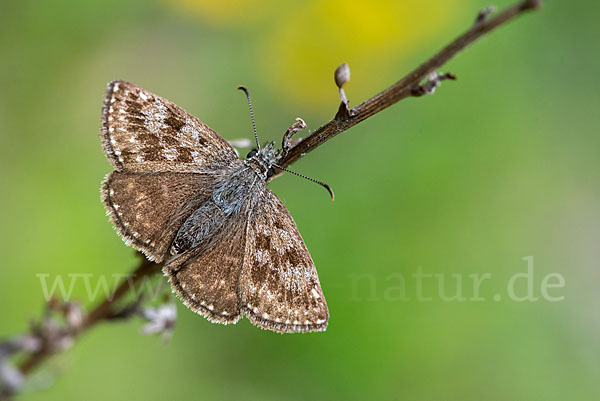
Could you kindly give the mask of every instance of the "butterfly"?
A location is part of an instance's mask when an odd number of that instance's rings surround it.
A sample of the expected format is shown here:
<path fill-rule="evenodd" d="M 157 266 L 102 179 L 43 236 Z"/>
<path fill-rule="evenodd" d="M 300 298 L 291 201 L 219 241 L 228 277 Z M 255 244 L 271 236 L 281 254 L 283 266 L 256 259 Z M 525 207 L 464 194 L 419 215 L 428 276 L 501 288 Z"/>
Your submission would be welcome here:
<path fill-rule="evenodd" d="M 329 313 L 314 263 L 292 217 L 280 199 L 265 186 L 291 145 L 291 136 L 306 125 L 300 119 L 287 131 L 280 150 L 270 143 L 251 151 L 245 160 L 240 160 L 234 148 L 211 128 L 173 103 L 133 84 L 121 80 L 108 83 L 102 114 L 101 136 L 104 152 L 115 169 L 104 178 L 101 189 L 102 200 L 117 232 L 126 244 L 142 252 L 149 260 L 164 264 L 162 268 L 173 290 L 187 307 L 216 323 L 235 323 L 244 316 L 259 327 L 281 333 L 324 331 L 328 325 Z"/>

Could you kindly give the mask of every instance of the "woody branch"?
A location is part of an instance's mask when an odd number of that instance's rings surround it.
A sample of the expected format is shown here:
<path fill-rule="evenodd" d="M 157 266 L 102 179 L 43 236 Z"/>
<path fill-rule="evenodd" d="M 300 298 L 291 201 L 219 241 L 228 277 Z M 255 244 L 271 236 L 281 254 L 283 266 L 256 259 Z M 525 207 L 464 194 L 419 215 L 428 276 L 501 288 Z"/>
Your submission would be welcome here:
<path fill-rule="evenodd" d="M 432 74 L 461 51 L 486 34 L 527 11 L 540 8 L 543 2 L 542 0 L 524 0 L 508 8 L 493 16 L 490 15 L 494 8 L 489 7 L 479 13 L 473 25 L 464 33 L 446 46 L 436 54 L 391 86 L 353 108 L 349 108 L 342 87 L 344 80 L 340 81 L 336 78 L 336 82 L 340 88 L 342 101 L 335 117 L 298 143 L 291 149 L 279 164 L 285 168 L 289 166 L 305 155 L 332 138 L 399 101 L 411 97 L 417 97 L 431 92 L 430 88 L 434 89 L 442 79 L 454 79 L 453 74 L 445 74 L 436 77 Z M 420 85 L 426 78 L 431 78 L 426 84 Z"/>

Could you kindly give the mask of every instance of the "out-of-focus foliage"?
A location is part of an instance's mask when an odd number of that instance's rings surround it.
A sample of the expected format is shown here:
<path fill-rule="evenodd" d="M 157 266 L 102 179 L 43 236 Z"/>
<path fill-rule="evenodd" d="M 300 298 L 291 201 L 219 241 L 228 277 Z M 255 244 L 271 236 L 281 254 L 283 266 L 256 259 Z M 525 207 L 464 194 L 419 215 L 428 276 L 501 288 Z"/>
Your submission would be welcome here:
<path fill-rule="evenodd" d="M 598 293 L 600 166 L 598 55 L 597 48 L 599 2 L 548 1 L 543 10 L 520 18 L 475 44 L 442 69 L 457 74 L 457 82 L 446 82 L 431 96 L 403 101 L 327 143 L 294 165 L 294 170 L 329 183 L 337 193 L 333 203 L 319 186 L 288 174 L 269 185 L 289 207 L 314 258 L 332 316 L 327 333 L 283 336 L 259 330 L 244 320 L 232 327 L 211 324 L 180 305 L 174 338 L 164 347 L 159 338 L 139 335 L 140 323 L 105 325 L 86 335 L 70 352 L 53 360 L 29 385 L 41 387 L 56 379 L 49 389 L 24 393 L 22 400 L 192 399 L 303 400 L 309 399 L 506 400 L 595 400 L 600 392 Z M 345 88 L 352 105 L 389 86 L 472 24 L 477 11 L 489 5 L 488 1 L 273 1 L 201 2 L 178 0 L 5 1 L 0 8 L 0 251 L 3 257 L 0 284 L 0 338 L 27 330 L 28 319 L 41 313 L 43 297 L 39 274 L 46 274 L 50 284 L 59 275 L 67 285 L 74 274 L 91 274 L 92 288 L 103 275 L 111 285 L 115 277 L 132 269 L 136 259 L 111 228 L 99 198 L 100 179 L 112 169 L 102 152 L 98 131 L 104 87 L 110 79 L 126 79 L 176 102 L 230 139 L 252 136 L 246 101 L 236 87 L 244 83 L 251 91 L 261 140 L 278 140 L 296 117 L 303 117 L 312 131 L 334 115 L 339 101 L 332 73 L 341 62 L 349 62 L 353 77 Z M 506 290 L 512 276 L 527 272 L 527 256 L 533 256 L 533 289 L 537 302 L 511 301 Z M 566 297 L 557 303 L 545 300 L 540 289 L 545 276 L 555 273 L 564 277 L 565 288 L 549 288 L 549 295 Z M 456 293 L 455 275 L 462 277 L 463 302 L 441 299 L 438 277 L 443 274 L 445 295 Z M 424 274 L 438 275 L 423 280 L 422 293 L 432 301 L 418 301 L 415 278 L 420 266 Z M 492 276 L 481 283 L 481 301 L 474 301 L 472 274 Z M 85 299 L 87 291 L 80 275 L 73 287 L 73 298 Z M 520 296 L 527 291 L 524 279 L 514 289 Z M 401 300 L 401 276 L 406 280 L 406 301 Z M 501 9 L 512 1 L 502 0 L 495 4 Z"/>

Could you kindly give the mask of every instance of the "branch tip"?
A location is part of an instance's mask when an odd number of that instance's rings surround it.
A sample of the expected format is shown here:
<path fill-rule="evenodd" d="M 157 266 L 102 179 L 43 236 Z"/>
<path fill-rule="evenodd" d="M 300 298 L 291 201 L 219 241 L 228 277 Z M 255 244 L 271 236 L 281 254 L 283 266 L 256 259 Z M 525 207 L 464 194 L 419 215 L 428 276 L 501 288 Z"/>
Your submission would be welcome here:
<path fill-rule="evenodd" d="M 544 0 L 525 0 L 521 5 L 521 9 L 523 10 L 527 10 L 538 9 L 542 7 L 544 2 Z"/>

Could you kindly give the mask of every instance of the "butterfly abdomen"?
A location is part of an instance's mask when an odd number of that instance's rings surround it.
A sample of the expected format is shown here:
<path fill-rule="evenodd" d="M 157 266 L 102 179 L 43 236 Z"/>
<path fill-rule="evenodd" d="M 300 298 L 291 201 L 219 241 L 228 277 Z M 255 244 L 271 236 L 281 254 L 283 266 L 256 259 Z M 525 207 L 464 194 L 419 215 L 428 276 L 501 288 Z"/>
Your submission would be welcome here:
<path fill-rule="evenodd" d="M 214 234 L 223 224 L 227 216 L 212 200 L 208 200 L 192 213 L 187 219 L 178 231 L 173 242 L 171 250 L 171 254 L 178 254 L 183 253 L 202 244 L 210 239 Z"/>

